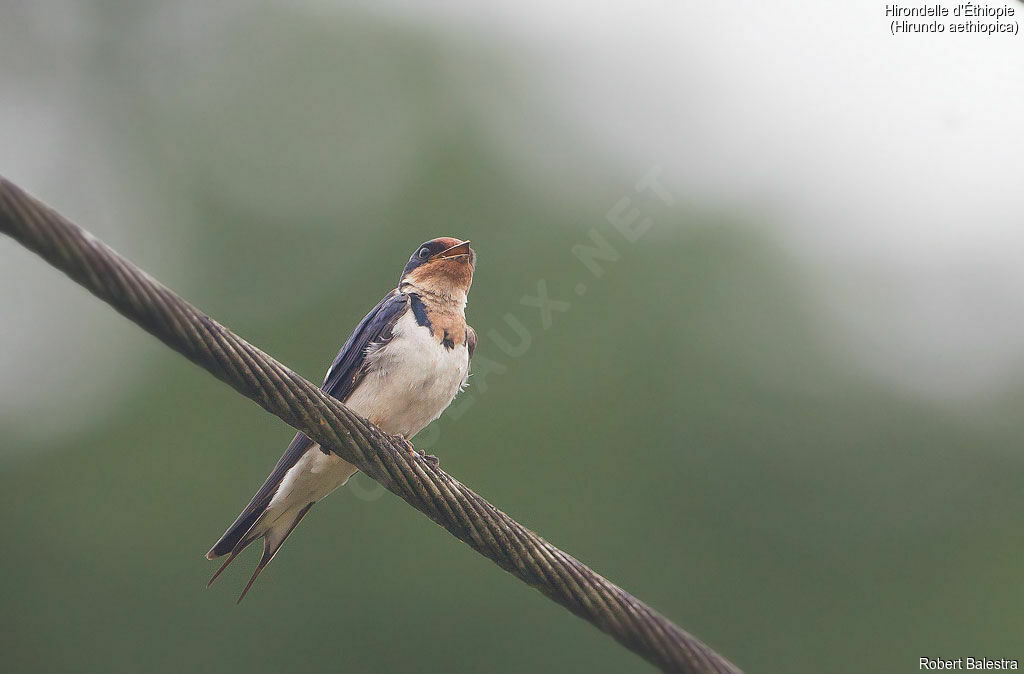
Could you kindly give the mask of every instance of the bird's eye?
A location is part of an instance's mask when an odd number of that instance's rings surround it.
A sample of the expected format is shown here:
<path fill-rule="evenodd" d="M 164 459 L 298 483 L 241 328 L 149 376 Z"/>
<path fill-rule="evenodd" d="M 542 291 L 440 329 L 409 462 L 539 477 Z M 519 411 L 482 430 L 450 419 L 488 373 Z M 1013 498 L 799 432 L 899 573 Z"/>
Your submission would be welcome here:
<path fill-rule="evenodd" d="M 424 259 L 428 258 L 430 255 L 430 249 L 427 247 L 422 247 L 417 254 L 419 258 Z"/>

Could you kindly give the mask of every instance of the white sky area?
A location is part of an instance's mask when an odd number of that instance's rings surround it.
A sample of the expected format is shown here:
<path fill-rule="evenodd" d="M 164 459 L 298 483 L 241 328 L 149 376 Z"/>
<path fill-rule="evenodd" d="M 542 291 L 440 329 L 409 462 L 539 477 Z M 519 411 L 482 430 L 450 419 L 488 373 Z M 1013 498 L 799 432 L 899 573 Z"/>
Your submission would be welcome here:
<path fill-rule="evenodd" d="M 1024 343 L 1024 201 L 1020 193 L 1024 124 L 1024 36 L 982 35 L 891 36 L 883 2 L 823 3 L 800 0 L 716 3 L 589 0 L 585 2 L 364 0 L 358 7 L 460 42 L 486 46 L 507 57 L 526 75 L 532 109 L 509 111 L 483 95 L 477 101 L 496 143 L 527 170 L 549 170 L 556 191 L 559 177 L 587 168 L 565 163 L 580 152 L 557 147 L 583 144 L 622 167 L 623 185 L 655 164 L 664 167 L 667 182 L 681 198 L 701 206 L 725 206 L 755 225 L 776 230 L 815 284 L 815 300 L 832 323 L 823 328 L 839 359 L 849 358 L 888 384 L 937 400 L 964 401 L 1019 385 Z M 82 128 L 66 118 L 76 90 L 76 3 L 46 2 L 35 6 L 51 23 L 55 77 L 44 83 L 18 79 L 16 47 L 0 48 L 4 63 L 11 64 L 0 101 L 0 141 L 7 150 L 0 171 L 85 222 L 102 238 L 115 238 L 128 256 L 148 243 L 149 232 L 132 233 L 147 187 L 106 157 L 107 131 Z M 32 403 L 33 390 L 99 399 L 112 394 L 68 379 L 65 369 L 42 367 L 57 346 L 39 336 L 61 334 L 61 323 L 81 311 L 82 292 L 7 241 L 0 241 L 4 275 L 41 289 L 42 296 L 0 291 L 0 310 L 8 320 L 0 335 L 4 376 L 0 389 L 9 413 Z M 303 6 L 327 18 L 343 16 L 336 2 L 309 0 Z M 82 358 L 102 357 L 105 326 L 96 326 L 94 344 L 81 345 Z M 140 346 L 115 356 L 123 367 L 150 352 Z M 187 4 L 207 31 L 218 14 Z M 548 129 L 566 129 L 564 137 L 530 133 L 540 118 Z M 172 239 L 159 244 L 169 267 L 177 255 Z M 67 314 L 36 311 L 37 303 L 53 301 Z M 174 36 L 190 23 L 165 17 Z M 1024 21 L 1024 3 L 1012 2 L 1018 21 Z"/>

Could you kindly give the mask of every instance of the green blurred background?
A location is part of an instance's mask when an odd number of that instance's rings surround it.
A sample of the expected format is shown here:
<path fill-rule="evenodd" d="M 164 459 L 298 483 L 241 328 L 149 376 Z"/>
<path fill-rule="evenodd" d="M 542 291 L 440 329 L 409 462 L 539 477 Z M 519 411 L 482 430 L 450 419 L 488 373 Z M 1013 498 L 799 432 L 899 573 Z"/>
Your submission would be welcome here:
<path fill-rule="evenodd" d="M 891 41 L 876 8 L 848 13 L 831 36 L 804 3 L 784 2 L 780 10 L 602 2 L 550 11 L 539 3 L 449 4 L 432 10 L 414 3 L 177 4 L 90 1 L 13 3 L 0 26 L 0 133 L 5 149 L 1 170 L 251 341 L 317 382 L 355 322 L 391 287 L 416 244 L 440 234 L 471 238 L 480 258 L 467 316 L 480 335 L 476 379 L 450 411 L 417 439 L 448 471 L 528 526 L 662 611 L 751 672 L 916 671 L 919 656 L 1024 658 L 1021 563 L 1024 522 L 1019 193 L 1021 88 L 1000 78 L 1021 64 L 1019 40 L 935 42 Z M 0 242 L 0 502 L 6 515 L 0 569 L 0 645 L 5 671 L 146 672 L 394 672 L 649 671 L 643 661 L 496 568 L 362 475 L 314 509 L 240 607 L 233 603 L 257 558 L 249 552 L 208 592 L 203 585 L 216 566 L 202 557 L 263 480 L 293 432 L 160 344 L 7 239 Z M 630 242 L 607 219 L 623 198 L 652 225 Z M 616 250 L 597 277 L 572 250 L 596 236 Z M 561 303 L 548 326 L 523 297 L 536 295 L 539 282 Z M 670 205 L 635 183 L 654 168 L 673 197 Z M 987 66 L 933 72 L 943 58 Z M 730 28 L 713 41 L 703 32 L 709 24 Z"/>

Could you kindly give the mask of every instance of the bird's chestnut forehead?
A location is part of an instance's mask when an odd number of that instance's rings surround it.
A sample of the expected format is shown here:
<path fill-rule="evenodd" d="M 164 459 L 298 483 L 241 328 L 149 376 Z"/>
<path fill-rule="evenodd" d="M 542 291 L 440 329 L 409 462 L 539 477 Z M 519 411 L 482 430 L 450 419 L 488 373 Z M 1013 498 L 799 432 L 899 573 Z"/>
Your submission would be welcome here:
<path fill-rule="evenodd" d="M 442 250 L 447 249 L 462 243 L 462 240 L 456 238 L 448 237 L 440 237 L 427 242 L 427 245 L 434 244 L 439 244 L 443 246 Z"/>

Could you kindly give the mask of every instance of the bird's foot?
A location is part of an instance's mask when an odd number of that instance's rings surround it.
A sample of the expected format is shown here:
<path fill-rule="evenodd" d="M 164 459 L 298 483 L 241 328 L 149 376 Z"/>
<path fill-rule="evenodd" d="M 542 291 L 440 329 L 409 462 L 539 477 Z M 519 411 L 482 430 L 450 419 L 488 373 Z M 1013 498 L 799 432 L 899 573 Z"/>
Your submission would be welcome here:
<path fill-rule="evenodd" d="M 397 438 L 404 444 L 406 448 L 412 455 L 420 457 L 435 467 L 439 467 L 439 460 L 436 456 L 424 453 L 416 449 L 406 437 L 400 434 L 393 436 Z"/>
<path fill-rule="evenodd" d="M 396 438 L 404 444 L 406 449 L 411 454 L 417 454 L 418 452 L 412 444 L 403 434 L 397 434 L 392 437 Z"/>

